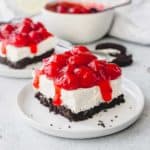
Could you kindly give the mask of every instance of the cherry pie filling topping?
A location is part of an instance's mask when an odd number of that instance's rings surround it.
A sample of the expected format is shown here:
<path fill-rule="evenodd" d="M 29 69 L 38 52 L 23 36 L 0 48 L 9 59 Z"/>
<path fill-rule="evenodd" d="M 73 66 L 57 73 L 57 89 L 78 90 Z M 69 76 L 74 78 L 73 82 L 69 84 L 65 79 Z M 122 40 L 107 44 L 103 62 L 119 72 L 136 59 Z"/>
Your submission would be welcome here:
<path fill-rule="evenodd" d="M 120 67 L 115 64 L 111 63 L 107 63 L 106 61 L 102 60 L 98 60 L 97 57 L 92 54 L 86 47 L 82 46 L 75 46 L 72 50 L 64 52 L 63 54 L 55 54 L 50 57 L 43 60 L 43 68 L 40 70 L 36 71 L 35 76 L 33 83 L 33 86 L 38 89 L 39 87 L 39 78 L 41 74 L 42 74 L 46 75 L 49 79 L 53 80 L 55 89 L 55 96 L 53 101 L 54 105 L 58 105 L 57 106 L 61 105 L 61 89 L 72 90 L 78 89 L 81 88 L 89 88 L 94 86 L 98 86 L 100 90 L 100 92 L 105 102 L 110 102 L 112 99 L 112 89 L 110 83 L 110 81 L 116 79 L 120 76 L 121 76 L 121 71 Z"/>
<path fill-rule="evenodd" d="M 86 5 L 84 4 L 72 2 L 64 1 L 60 2 L 52 3 L 49 3 L 46 5 L 46 9 L 54 12 L 66 14 L 83 14 L 96 13 L 104 10 L 104 6 L 103 4 L 99 4 L 91 3 Z"/>
<path fill-rule="evenodd" d="M 26 18 L 19 23 L 13 23 L 2 25 L 0 28 L 0 41 L 2 42 L 2 46 L 1 53 L 4 55 L 8 54 L 7 53 L 7 49 L 6 47 L 8 44 L 12 45 L 16 47 L 23 47 L 27 46 L 30 47 L 30 51 L 32 54 L 36 54 L 37 52 L 37 44 L 51 36 L 53 36 L 52 34 L 47 31 L 43 24 L 39 22 L 35 23 L 29 18 Z"/>

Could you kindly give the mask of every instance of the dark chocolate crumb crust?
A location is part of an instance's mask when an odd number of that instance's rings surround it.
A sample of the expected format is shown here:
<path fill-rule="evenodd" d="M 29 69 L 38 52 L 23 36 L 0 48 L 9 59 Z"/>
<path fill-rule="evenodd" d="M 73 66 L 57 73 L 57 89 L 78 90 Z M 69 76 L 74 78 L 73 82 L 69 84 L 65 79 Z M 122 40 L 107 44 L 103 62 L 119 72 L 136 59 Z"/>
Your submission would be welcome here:
<path fill-rule="evenodd" d="M 110 62 L 113 63 L 114 63 L 120 66 L 121 67 L 125 67 L 131 65 L 133 62 L 133 58 L 131 54 L 128 55 L 127 52 L 127 48 L 125 46 L 115 43 L 100 43 L 102 44 L 98 44 L 96 47 L 96 50 L 100 50 L 98 51 L 105 49 L 107 52 L 107 49 L 111 48 L 117 50 L 118 50 L 119 53 L 113 54 L 108 52 L 108 56 L 109 55 L 114 57 L 114 60 Z"/>
<path fill-rule="evenodd" d="M 25 58 L 21 60 L 16 62 L 12 62 L 6 58 L 0 57 L 0 63 L 3 64 L 4 64 L 12 68 L 17 69 L 22 69 L 31 64 L 36 63 L 42 61 L 42 59 L 43 59 L 50 56 L 52 53 L 53 55 L 54 49 L 52 49 L 43 54 L 39 56 L 36 56 L 32 58 Z"/>
<path fill-rule="evenodd" d="M 56 113 L 54 114 L 59 114 L 63 116 L 71 121 L 80 121 L 85 120 L 89 118 L 92 118 L 93 116 L 101 111 L 106 109 L 115 107 L 116 105 L 120 105 L 120 104 L 125 102 L 124 96 L 122 95 L 121 95 L 114 99 L 113 100 L 112 102 L 108 104 L 109 103 L 103 103 L 98 106 L 95 107 L 89 110 L 83 111 L 76 114 L 74 113 L 69 109 L 63 106 L 54 106 L 52 102 L 52 99 L 48 99 L 41 93 L 39 92 L 35 94 L 35 97 L 39 100 L 41 104 L 47 107 L 49 107 L 49 111 L 52 112 Z"/>

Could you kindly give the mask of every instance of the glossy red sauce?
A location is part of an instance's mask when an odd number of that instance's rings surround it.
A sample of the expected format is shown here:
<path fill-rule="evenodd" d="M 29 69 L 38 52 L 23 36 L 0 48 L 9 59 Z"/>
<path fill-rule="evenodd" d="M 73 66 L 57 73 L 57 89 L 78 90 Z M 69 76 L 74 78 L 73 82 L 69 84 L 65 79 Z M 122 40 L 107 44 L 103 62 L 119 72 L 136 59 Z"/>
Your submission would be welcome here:
<path fill-rule="evenodd" d="M 2 42 L 2 48 L 1 50 L 4 55 L 6 55 L 7 52 L 6 49 L 7 44 L 13 45 L 16 47 L 26 47 L 26 46 L 30 47 L 30 49 L 31 53 L 36 54 L 37 52 L 37 44 L 51 36 L 53 35 L 47 31 L 43 24 L 39 22 L 35 23 L 29 18 L 26 18 L 21 21 L 23 22 L 17 23 L 13 23 L 2 25 L 0 28 L 0 42 Z"/>
<path fill-rule="evenodd" d="M 110 63 L 106 63 L 108 62 L 102 60 L 98 60 L 86 47 L 82 46 L 75 46 L 73 49 L 62 54 L 55 54 L 49 59 L 45 59 L 43 62 L 43 74 L 44 74 L 50 79 L 54 81 L 55 89 L 55 96 L 54 100 L 56 105 L 60 105 L 61 103 L 61 89 L 72 90 L 74 90 L 80 88 L 89 88 L 95 86 L 99 86 L 100 91 L 104 100 L 108 102 L 112 100 L 112 89 L 110 83 L 110 81 L 116 79 L 120 76 L 121 76 L 121 71 L 120 67 L 115 64 Z"/>
<path fill-rule="evenodd" d="M 79 3 L 64 1 L 58 1 L 60 2 L 53 3 L 49 3 L 44 7 L 48 10 L 59 13 L 70 14 L 86 14 L 99 12 L 103 10 L 104 10 L 104 6 L 103 4 L 99 4 L 98 7 L 96 7 L 97 5 L 93 3 L 91 4 L 86 5 Z"/>

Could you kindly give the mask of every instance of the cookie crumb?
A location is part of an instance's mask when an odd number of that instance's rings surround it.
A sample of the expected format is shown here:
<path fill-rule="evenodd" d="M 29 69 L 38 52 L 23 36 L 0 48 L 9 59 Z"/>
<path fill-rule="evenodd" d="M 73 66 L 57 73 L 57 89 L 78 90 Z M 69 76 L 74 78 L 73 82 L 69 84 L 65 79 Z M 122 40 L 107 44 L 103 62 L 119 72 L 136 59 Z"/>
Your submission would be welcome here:
<path fill-rule="evenodd" d="M 69 128 L 71 128 L 70 124 L 68 127 Z"/>
<path fill-rule="evenodd" d="M 111 119 L 111 123 L 112 122 L 115 120 Z"/>
<path fill-rule="evenodd" d="M 115 118 L 118 118 L 117 114 L 116 116 L 115 114 Z"/>
<path fill-rule="evenodd" d="M 53 124 L 50 124 L 50 126 L 53 126 Z"/>
<path fill-rule="evenodd" d="M 33 118 L 33 114 L 30 114 L 29 117 Z"/>
<path fill-rule="evenodd" d="M 147 70 L 148 73 L 150 73 L 150 67 L 148 67 Z"/>
<path fill-rule="evenodd" d="M 105 123 L 104 125 L 103 121 L 99 120 L 97 125 L 102 127 L 105 128 Z"/>

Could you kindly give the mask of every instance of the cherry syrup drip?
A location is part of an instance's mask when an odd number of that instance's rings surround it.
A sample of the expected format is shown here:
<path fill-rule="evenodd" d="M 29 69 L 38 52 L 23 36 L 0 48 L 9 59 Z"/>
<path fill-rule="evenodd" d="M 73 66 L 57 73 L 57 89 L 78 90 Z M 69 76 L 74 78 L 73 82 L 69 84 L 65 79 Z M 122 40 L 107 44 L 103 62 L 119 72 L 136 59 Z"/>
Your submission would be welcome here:
<path fill-rule="evenodd" d="M 99 85 L 100 92 L 102 95 L 102 96 L 105 101 L 106 102 L 110 102 L 112 99 L 112 89 L 110 83 L 110 81 L 108 80 L 104 81 L 101 81 Z"/>
<path fill-rule="evenodd" d="M 33 85 L 37 90 L 39 87 L 39 86 L 40 80 L 39 82 L 40 75 L 44 74 L 43 73 L 43 70 L 36 70 L 35 76 L 33 81 Z"/>
<path fill-rule="evenodd" d="M 61 88 L 55 85 L 54 84 L 55 90 L 55 95 L 53 101 L 53 105 L 58 106 L 60 106 L 62 102 L 61 99 Z"/>
<path fill-rule="evenodd" d="M 30 50 L 32 54 L 36 54 L 37 52 L 37 44 L 33 44 L 31 45 L 30 46 Z"/>
<path fill-rule="evenodd" d="M 7 52 L 6 47 L 6 43 L 4 42 L 2 42 L 2 46 L 1 51 L 3 55 L 6 55 Z"/>

